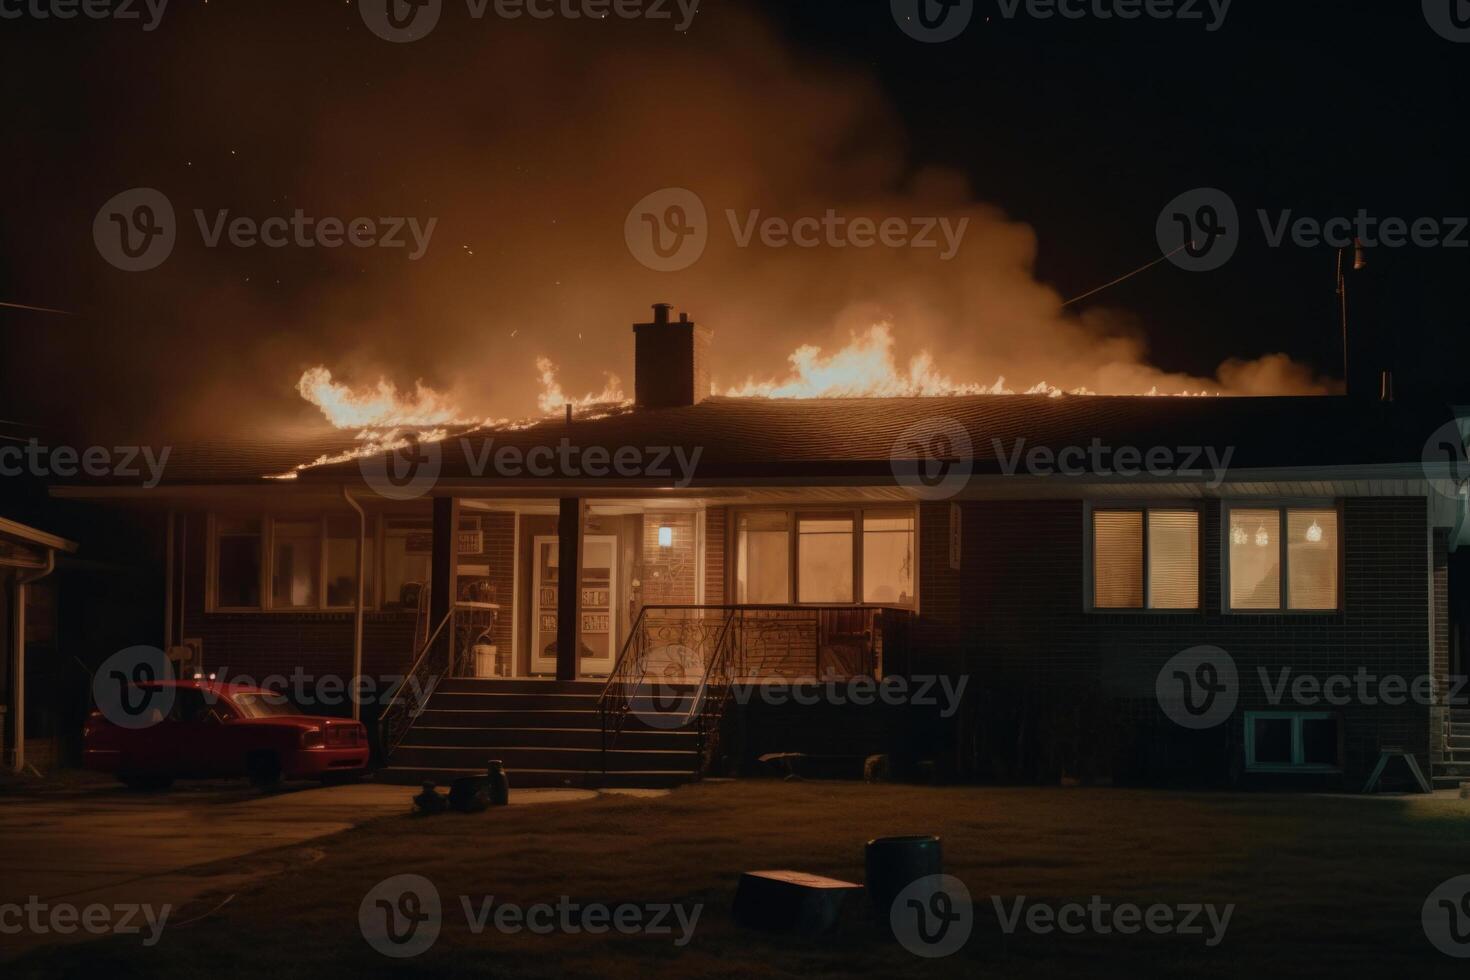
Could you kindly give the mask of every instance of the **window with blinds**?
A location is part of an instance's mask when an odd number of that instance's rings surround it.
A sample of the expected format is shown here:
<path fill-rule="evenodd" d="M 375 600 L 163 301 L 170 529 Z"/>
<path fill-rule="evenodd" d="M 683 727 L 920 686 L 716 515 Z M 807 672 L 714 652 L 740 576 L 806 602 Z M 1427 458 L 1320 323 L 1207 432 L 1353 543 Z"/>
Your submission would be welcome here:
<path fill-rule="evenodd" d="M 1240 611 L 1332 611 L 1340 607 L 1340 524 L 1337 509 L 1328 507 L 1229 508 L 1229 608 Z"/>
<path fill-rule="evenodd" d="M 1184 610 L 1200 608 L 1199 563 L 1199 513 L 1192 510 L 1141 508 L 1124 510 L 1096 510 L 1092 512 L 1093 606 L 1099 609 L 1137 609 Z"/>

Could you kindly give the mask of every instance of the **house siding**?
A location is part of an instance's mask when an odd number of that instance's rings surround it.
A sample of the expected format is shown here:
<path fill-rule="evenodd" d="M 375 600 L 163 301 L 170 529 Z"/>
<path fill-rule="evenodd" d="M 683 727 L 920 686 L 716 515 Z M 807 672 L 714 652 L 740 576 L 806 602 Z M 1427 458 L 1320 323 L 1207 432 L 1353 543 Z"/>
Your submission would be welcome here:
<path fill-rule="evenodd" d="M 1431 669 L 1430 603 L 1435 607 L 1433 670 L 1443 678 L 1448 666 L 1442 534 L 1431 544 L 1423 498 L 1350 498 L 1343 501 L 1343 611 L 1319 614 L 1222 615 L 1221 511 L 1217 501 L 1203 507 L 1202 613 L 1089 613 L 1083 608 L 1085 507 L 1081 501 L 966 502 L 962 506 L 962 569 L 949 569 L 949 503 L 923 503 L 921 510 L 921 609 L 917 634 L 918 670 L 969 672 L 980 690 L 978 713 L 1011 710 L 1018 699 L 1035 705 L 1035 715 L 1050 720 L 1082 700 L 1104 699 L 1144 730 L 1169 733 L 1152 693 L 1158 672 L 1172 655 L 1201 644 L 1220 647 L 1233 658 L 1241 681 L 1239 704 L 1219 731 L 1197 734 L 1174 729 L 1178 741 L 1211 744 L 1200 758 L 1234 776 L 1244 764 L 1244 712 L 1273 709 L 1259 672 L 1264 670 L 1275 685 L 1284 667 L 1294 676 L 1353 674 L 1360 668 L 1380 677 L 1396 675 L 1411 683 Z M 1341 719 L 1343 782 L 1360 787 L 1384 746 L 1402 746 L 1426 764 L 1430 757 L 1430 709 L 1422 704 L 1370 705 L 1355 703 L 1331 708 Z M 960 743 L 984 742 L 985 719 L 972 716 Z"/>

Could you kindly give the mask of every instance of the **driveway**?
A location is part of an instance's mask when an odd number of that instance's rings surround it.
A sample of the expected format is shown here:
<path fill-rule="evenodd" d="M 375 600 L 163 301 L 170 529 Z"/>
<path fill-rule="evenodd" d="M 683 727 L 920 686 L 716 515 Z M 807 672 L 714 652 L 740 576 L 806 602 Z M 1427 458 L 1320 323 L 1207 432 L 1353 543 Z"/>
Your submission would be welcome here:
<path fill-rule="evenodd" d="M 161 794 L 137 794 L 110 783 L 65 791 L 0 795 L 0 909 L 38 900 L 48 906 L 134 905 L 171 906 L 170 929 L 207 914 L 245 885 L 315 856 L 298 850 L 252 859 L 250 855 L 305 843 L 340 832 L 374 818 L 408 813 L 415 788 L 370 784 L 292 789 L 268 796 L 236 783 L 185 784 Z M 92 938 L 82 930 L 64 935 L 50 929 L 40 936 L 29 930 L 9 935 L 0 928 L 0 956 L 14 955 L 38 944 Z M 566 802 L 596 798 L 591 791 L 550 789 L 513 791 L 512 804 Z"/>

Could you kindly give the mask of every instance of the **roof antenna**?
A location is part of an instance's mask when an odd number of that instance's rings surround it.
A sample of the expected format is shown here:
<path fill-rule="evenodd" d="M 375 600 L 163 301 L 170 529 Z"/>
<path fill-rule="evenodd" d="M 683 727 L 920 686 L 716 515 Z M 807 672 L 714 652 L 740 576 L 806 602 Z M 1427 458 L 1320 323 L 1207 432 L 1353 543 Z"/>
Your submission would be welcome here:
<path fill-rule="evenodd" d="M 1348 384 L 1348 313 L 1347 280 L 1344 268 L 1344 258 L 1346 246 L 1339 248 L 1337 254 L 1336 290 L 1340 302 L 1340 310 L 1344 385 Z M 1359 272 L 1367 268 L 1367 261 L 1361 238 L 1353 238 L 1354 257 L 1352 271 Z"/>

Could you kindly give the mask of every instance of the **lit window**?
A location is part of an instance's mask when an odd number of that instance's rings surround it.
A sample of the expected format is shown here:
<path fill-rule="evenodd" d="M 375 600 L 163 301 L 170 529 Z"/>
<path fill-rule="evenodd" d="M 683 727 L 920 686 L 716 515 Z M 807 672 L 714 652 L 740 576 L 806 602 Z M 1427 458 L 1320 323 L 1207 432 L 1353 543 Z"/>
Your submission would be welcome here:
<path fill-rule="evenodd" d="M 863 599 L 864 603 L 907 606 L 914 603 L 914 518 L 910 511 L 878 511 L 863 512 L 863 554 L 862 559 Z"/>
<path fill-rule="evenodd" d="M 1340 547 L 1339 518 L 1336 509 L 1283 507 L 1263 508 L 1232 508 L 1228 509 L 1228 568 L 1230 608 L 1234 610 L 1336 610 L 1339 606 L 1339 563 Z"/>
<path fill-rule="evenodd" d="M 1141 508 L 1124 510 L 1096 510 L 1092 512 L 1093 606 L 1099 609 L 1134 609 L 1187 610 L 1199 608 L 1199 514 L 1194 510 Z"/>
<path fill-rule="evenodd" d="M 273 524 L 272 608 L 314 608 L 318 601 L 318 578 L 322 557 L 321 550 L 322 530 L 319 520 L 306 521 L 278 521 Z"/>
<path fill-rule="evenodd" d="M 757 511 L 739 515 L 737 523 L 736 601 L 743 604 L 782 604 L 790 602 L 790 536 L 788 515 L 784 512 Z"/>
<path fill-rule="evenodd" d="M 1339 725 L 1336 716 L 1321 712 L 1248 712 L 1245 719 L 1247 768 L 1260 771 L 1335 770 L 1340 766 Z"/>
<path fill-rule="evenodd" d="M 803 514 L 798 517 L 798 601 L 802 603 L 850 603 L 854 596 L 854 563 L 853 546 L 854 520 L 851 514 Z"/>
<path fill-rule="evenodd" d="M 432 526 L 429 520 L 397 518 L 386 518 L 383 540 L 383 608 L 415 607 L 423 588 L 429 583 L 432 554 Z"/>
<path fill-rule="evenodd" d="M 262 521 L 258 518 L 234 518 L 220 517 L 216 522 L 216 605 L 221 608 L 240 609 L 260 608 Z"/>

